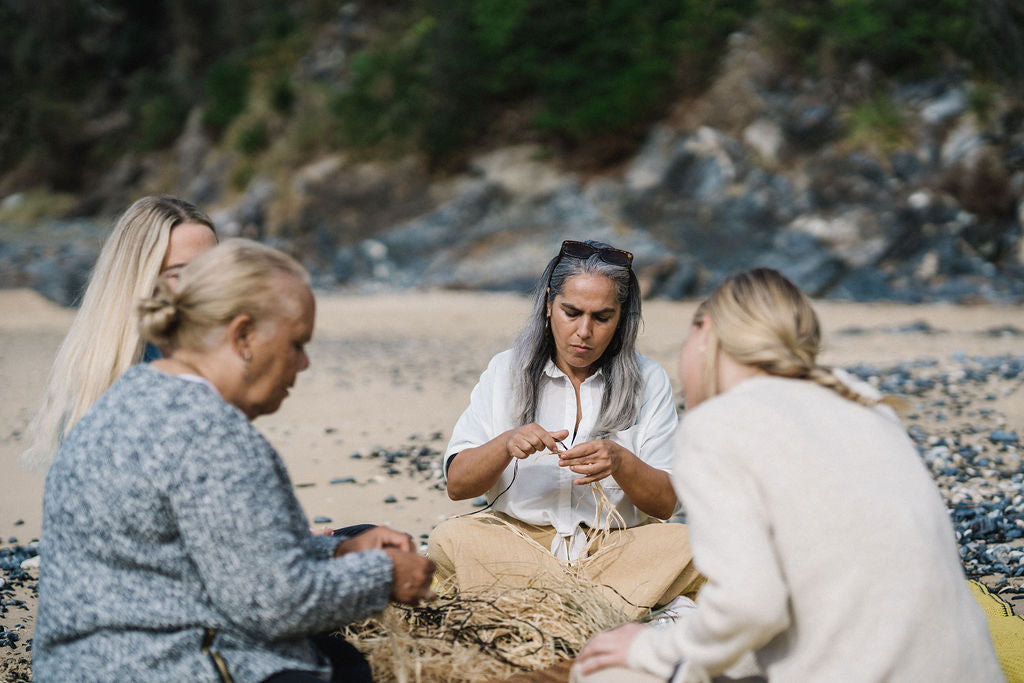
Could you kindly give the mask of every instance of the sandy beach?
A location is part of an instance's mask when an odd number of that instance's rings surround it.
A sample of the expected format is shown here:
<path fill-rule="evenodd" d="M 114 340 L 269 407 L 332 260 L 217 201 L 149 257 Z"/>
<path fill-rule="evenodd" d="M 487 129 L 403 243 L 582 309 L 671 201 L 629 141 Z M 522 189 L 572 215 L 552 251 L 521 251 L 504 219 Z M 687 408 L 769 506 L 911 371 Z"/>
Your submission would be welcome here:
<path fill-rule="evenodd" d="M 326 518 L 332 526 L 369 522 L 388 524 L 421 538 L 444 516 L 473 509 L 470 501 L 451 502 L 438 486 L 434 468 L 408 474 L 409 465 L 372 456 L 373 450 L 441 452 L 480 372 L 493 354 L 506 348 L 529 310 L 529 300 L 513 295 L 449 292 L 409 292 L 368 297 L 319 293 L 316 332 L 308 351 L 312 362 L 279 412 L 257 420 L 256 425 L 282 453 L 309 519 Z M 879 367 L 926 359 L 939 369 L 966 357 L 1020 356 L 1024 351 L 1024 312 L 1018 307 L 930 305 L 922 306 L 820 302 L 816 305 L 825 328 L 825 363 L 846 367 L 864 363 Z M 26 290 L 0 290 L 0 382 L 5 400 L 0 403 L 0 541 L 6 546 L 28 543 L 40 535 L 43 472 L 25 470 L 19 463 L 24 429 L 40 397 L 51 360 L 74 314 Z M 996 428 L 1024 435 L 1024 391 L 1021 376 L 977 386 L 978 398 L 965 389 L 968 407 L 984 404 L 981 414 L 967 409 L 954 416 L 930 409 L 916 409 L 907 421 L 928 433 L 944 433 L 975 423 L 979 436 Z M 644 305 L 645 326 L 638 345 L 641 352 L 661 363 L 676 383 L 676 357 L 696 303 L 648 301 Z M 23 623 L 20 646 L 3 650 L 0 675 L 16 681 L 18 659 L 29 657 L 23 644 L 30 637 L 35 606 L 29 596 L 24 609 L 12 607 L 0 620 L 7 629 Z M 997 488 L 1009 483 L 981 473 L 988 485 Z M 1016 447 L 1008 448 L 1005 459 L 1020 458 Z"/>

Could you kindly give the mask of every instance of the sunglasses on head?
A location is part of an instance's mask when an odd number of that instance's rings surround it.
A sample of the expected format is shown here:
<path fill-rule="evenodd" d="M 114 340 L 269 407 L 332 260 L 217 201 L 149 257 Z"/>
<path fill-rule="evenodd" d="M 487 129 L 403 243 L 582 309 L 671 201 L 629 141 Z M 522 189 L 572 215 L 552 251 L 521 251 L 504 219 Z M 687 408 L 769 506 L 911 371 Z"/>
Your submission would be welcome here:
<path fill-rule="evenodd" d="M 633 253 L 611 247 L 596 247 L 584 242 L 565 240 L 560 247 L 559 258 L 566 256 L 578 259 L 586 259 L 596 254 L 598 258 L 608 264 L 630 268 L 633 258 Z"/>

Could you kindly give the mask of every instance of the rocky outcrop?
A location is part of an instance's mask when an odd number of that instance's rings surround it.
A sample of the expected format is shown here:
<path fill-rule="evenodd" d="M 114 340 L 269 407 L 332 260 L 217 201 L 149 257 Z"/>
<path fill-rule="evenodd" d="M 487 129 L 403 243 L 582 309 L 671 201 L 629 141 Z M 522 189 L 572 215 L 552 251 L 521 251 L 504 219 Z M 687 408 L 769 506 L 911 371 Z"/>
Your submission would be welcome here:
<path fill-rule="evenodd" d="M 863 64 L 842 84 L 789 77 L 744 36 L 737 35 L 718 79 L 705 96 L 655 127 L 623 172 L 582 179 L 546 160 L 540 147 L 524 146 L 493 151 L 472 161 L 453 198 L 420 215 L 336 250 L 322 280 L 363 288 L 426 286 L 526 290 L 565 237 L 601 239 L 633 250 L 646 294 L 672 298 L 701 295 L 734 270 L 758 266 L 777 267 L 815 296 L 870 300 L 1019 300 L 1024 298 L 1024 241 L 1021 228 L 1024 194 L 1024 102 L 996 98 L 983 116 L 969 105 L 975 85 L 954 75 L 910 84 L 885 84 Z M 887 131 L 862 130 L 860 141 L 851 132 L 864 109 L 875 106 L 898 111 L 901 140 L 886 142 Z"/>
<path fill-rule="evenodd" d="M 538 144 L 493 149 L 470 160 L 464 172 L 439 178 L 415 157 L 373 162 L 337 154 L 313 160 L 285 178 L 254 177 L 243 192 L 225 200 L 225 158 L 193 129 L 187 130 L 175 151 L 186 195 L 209 207 L 223 234 L 254 236 L 290 250 L 306 263 L 320 286 L 370 291 L 388 288 L 431 287 L 527 291 L 564 238 L 597 239 L 634 251 L 637 274 L 647 295 L 674 298 L 702 295 L 732 271 L 758 266 L 777 267 L 814 296 L 867 300 L 1024 301 L 1024 102 L 1003 94 L 977 95 L 979 87 L 956 74 L 914 83 L 888 83 L 863 64 L 845 78 L 816 80 L 785 72 L 747 36 L 736 35 L 718 78 L 702 98 L 682 104 L 652 130 L 630 161 L 612 172 L 584 176 L 565 169 Z M 0 285 L 33 285 L 65 303 L 83 279 L 91 247 L 43 248 L 28 239 L 0 237 Z"/>

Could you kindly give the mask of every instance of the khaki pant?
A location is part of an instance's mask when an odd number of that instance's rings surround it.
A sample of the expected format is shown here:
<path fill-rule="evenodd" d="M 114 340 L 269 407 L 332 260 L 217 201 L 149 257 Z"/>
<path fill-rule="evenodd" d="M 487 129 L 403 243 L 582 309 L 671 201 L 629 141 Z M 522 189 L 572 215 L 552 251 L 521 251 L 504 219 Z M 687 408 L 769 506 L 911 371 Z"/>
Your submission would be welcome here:
<path fill-rule="evenodd" d="M 583 581 L 590 582 L 629 618 L 634 618 L 681 595 L 694 596 L 704 580 L 693 566 L 686 525 L 671 523 L 652 523 L 627 529 L 590 533 L 595 540 L 586 556 L 567 569 L 549 551 L 555 536 L 554 527 L 530 525 L 500 513 L 451 519 L 437 526 L 428 539 L 428 554 L 436 565 L 436 574 L 441 581 L 454 575 L 457 587 L 461 592 L 535 585 L 555 586 L 564 585 L 574 573 Z"/>

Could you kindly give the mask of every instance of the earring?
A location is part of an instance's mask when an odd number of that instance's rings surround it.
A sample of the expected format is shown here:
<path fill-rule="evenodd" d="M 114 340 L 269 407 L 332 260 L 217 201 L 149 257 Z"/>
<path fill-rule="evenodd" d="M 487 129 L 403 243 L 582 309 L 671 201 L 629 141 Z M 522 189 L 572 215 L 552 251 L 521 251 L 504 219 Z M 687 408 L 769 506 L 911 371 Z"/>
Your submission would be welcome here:
<path fill-rule="evenodd" d="M 244 363 L 247 367 L 249 365 L 252 359 L 251 352 L 247 351 L 245 352 L 244 352 L 242 357 Z"/>

